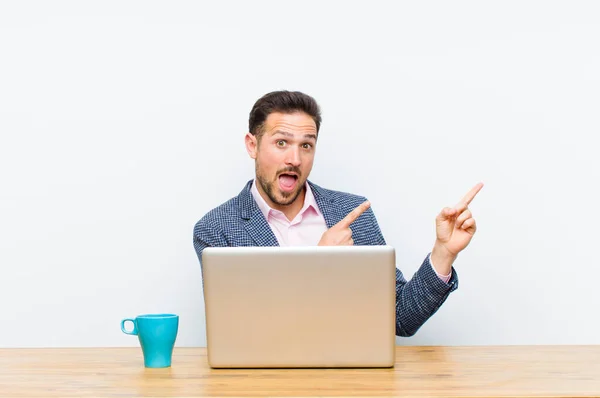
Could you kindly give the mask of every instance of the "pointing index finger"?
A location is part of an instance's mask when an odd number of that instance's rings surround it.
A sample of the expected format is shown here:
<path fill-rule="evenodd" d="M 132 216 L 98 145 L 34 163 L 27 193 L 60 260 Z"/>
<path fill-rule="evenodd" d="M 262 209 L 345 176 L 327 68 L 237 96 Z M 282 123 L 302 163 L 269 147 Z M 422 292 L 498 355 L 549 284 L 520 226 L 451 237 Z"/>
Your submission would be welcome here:
<path fill-rule="evenodd" d="M 361 215 L 370 207 L 370 203 L 368 200 L 362 203 L 353 210 L 337 224 L 343 227 L 349 227 L 352 222 L 353 222 Z"/>
<path fill-rule="evenodd" d="M 463 198 L 459 204 L 469 205 L 471 202 L 477 194 L 482 188 L 483 187 L 483 183 L 479 183 L 473 187 Z"/>

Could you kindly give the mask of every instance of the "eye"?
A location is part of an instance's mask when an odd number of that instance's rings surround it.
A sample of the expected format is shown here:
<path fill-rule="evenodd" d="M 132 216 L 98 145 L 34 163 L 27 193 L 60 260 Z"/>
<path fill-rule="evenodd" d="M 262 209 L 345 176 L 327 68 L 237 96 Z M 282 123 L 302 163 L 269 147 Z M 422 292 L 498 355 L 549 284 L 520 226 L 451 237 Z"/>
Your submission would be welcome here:
<path fill-rule="evenodd" d="M 287 143 L 283 140 L 278 140 L 276 143 L 277 146 L 281 147 L 285 146 L 285 143 Z"/>
<path fill-rule="evenodd" d="M 314 146 L 313 145 L 309 143 L 305 143 L 301 146 L 305 149 L 310 149 Z"/>

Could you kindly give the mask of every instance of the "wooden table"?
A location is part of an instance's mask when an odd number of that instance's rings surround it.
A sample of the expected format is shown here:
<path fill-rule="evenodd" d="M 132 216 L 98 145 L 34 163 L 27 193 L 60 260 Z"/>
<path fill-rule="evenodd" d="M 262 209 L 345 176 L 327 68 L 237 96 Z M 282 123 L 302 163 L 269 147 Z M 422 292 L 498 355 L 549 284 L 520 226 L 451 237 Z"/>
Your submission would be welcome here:
<path fill-rule="evenodd" d="M 0 349 L 0 397 L 88 397 L 164 396 L 169 397 L 230 396 L 447 396 L 600 396 L 600 346 L 509 346 L 505 347 L 397 347 L 397 365 L 390 369 L 298 369 L 213 370 L 207 365 L 206 348 L 175 348 L 172 367 L 163 369 L 147 369 L 143 367 L 141 350 L 137 348 L 47 349 Z"/>

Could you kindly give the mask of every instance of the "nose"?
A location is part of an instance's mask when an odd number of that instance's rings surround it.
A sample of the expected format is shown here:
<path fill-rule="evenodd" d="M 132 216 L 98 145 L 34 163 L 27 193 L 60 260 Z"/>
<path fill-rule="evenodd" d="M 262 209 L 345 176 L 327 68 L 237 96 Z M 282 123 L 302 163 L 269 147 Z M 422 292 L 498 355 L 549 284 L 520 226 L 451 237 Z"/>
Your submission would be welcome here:
<path fill-rule="evenodd" d="M 300 152 L 299 148 L 295 147 L 291 147 L 287 152 L 286 163 L 288 165 L 296 167 L 300 166 L 301 162 L 300 156 Z"/>

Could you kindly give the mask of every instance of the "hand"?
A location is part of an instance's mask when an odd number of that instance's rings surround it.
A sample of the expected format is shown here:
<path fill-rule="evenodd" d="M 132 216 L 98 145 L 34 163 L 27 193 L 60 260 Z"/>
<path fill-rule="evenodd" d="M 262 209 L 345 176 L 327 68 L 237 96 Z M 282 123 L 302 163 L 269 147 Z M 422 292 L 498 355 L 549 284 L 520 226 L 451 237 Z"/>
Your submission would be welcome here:
<path fill-rule="evenodd" d="M 353 245 L 352 232 L 350 228 L 351 223 L 353 222 L 370 207 L 370 201 L 365 201 L 353 210 L 343 219 L 329 229 L 323 234 L 321 239 L 318 244 L 318 246 L 336 246 Z"/>
<path fill-rule="evenodd" d="M 452 208 L 445 207 L 436 218 L 436 241 L 435 248 L 439 257 L 440 254 L 455 258 L 470 242 L 476 231 L 476 223 L 468 206 L 477 194 L 483 188 L 483 183 L 479 183 L 470 190 L 457 205 Z"/>

